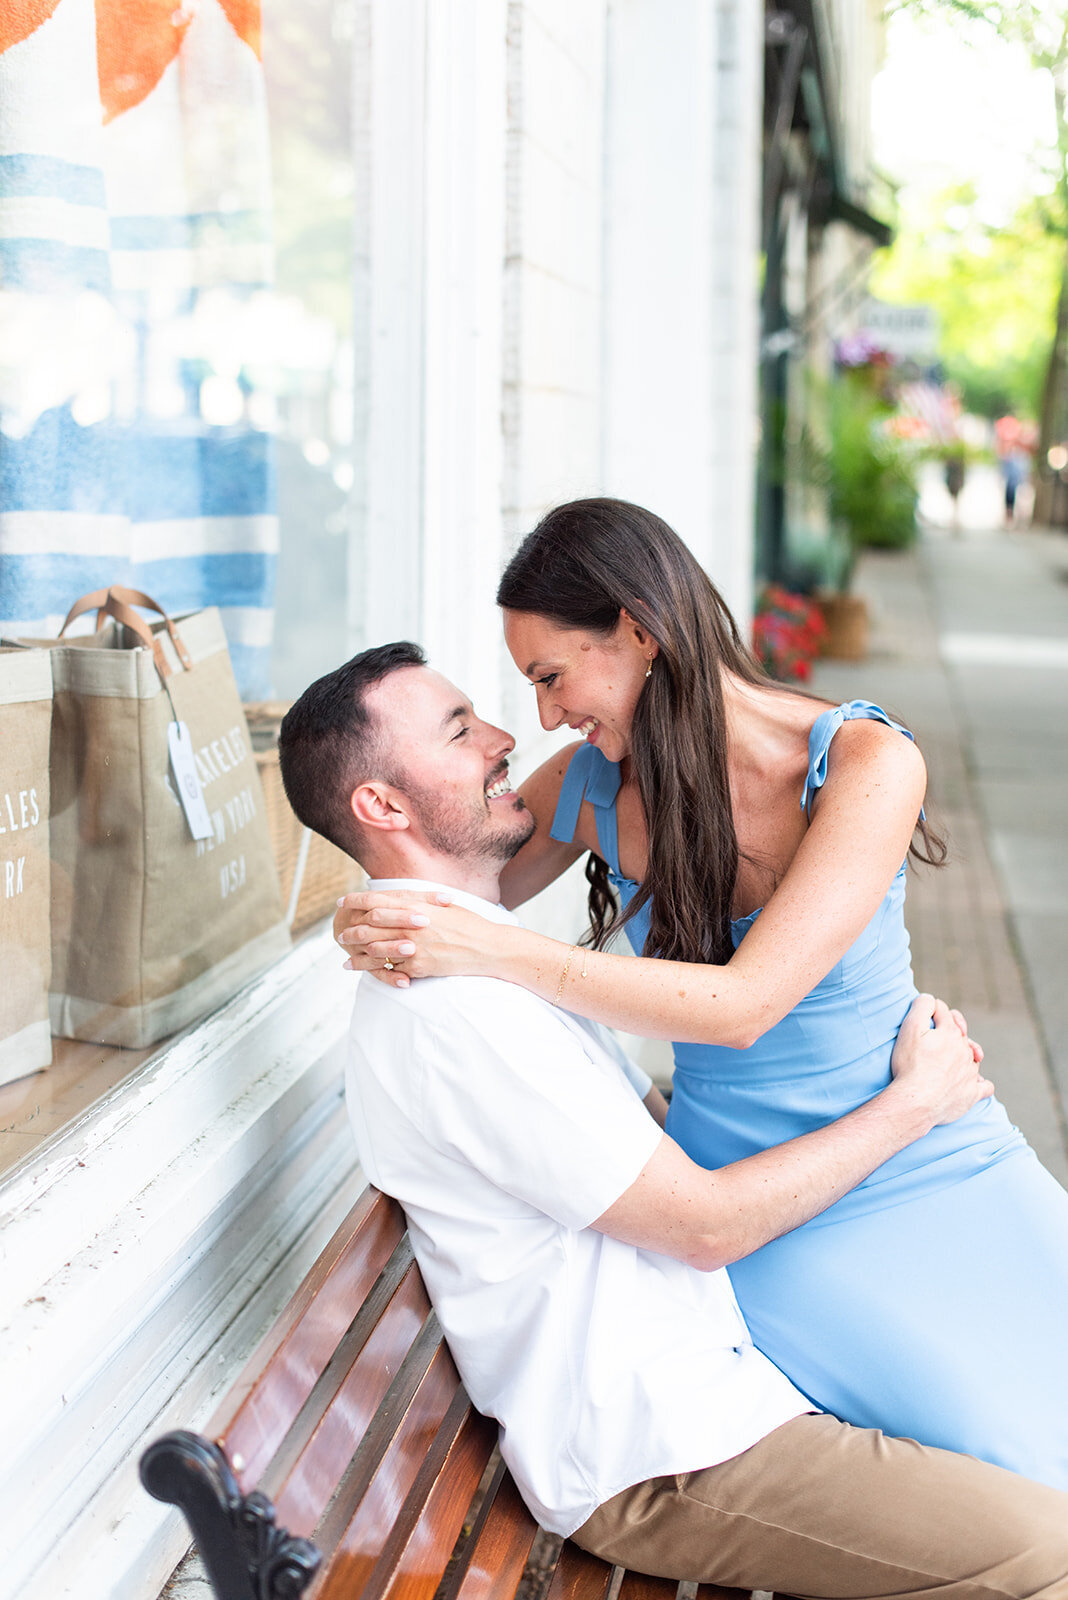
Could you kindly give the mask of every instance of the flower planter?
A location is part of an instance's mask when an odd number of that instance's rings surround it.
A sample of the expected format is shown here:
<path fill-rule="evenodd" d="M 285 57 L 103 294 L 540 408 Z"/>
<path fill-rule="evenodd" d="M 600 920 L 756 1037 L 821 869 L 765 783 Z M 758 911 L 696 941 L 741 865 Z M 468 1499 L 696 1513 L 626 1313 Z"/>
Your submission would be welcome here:
<path fill-rule="evenodd" d="M 861 660 L 867 655 L 869 643 L 869 614 L 866 600 L 854 594 L 837 592 L 824 592 L 817 597 L 825 621 L 827 630 L 822 642 L 821 654 L 825 657 L 847 660 Z"/>

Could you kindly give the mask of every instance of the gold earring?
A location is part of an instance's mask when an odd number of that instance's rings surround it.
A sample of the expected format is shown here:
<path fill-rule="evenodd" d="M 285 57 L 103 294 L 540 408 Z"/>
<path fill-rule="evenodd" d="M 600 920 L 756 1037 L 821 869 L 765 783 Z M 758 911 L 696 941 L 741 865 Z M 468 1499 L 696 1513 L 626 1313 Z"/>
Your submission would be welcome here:
<path fill-rule="evenodd" d="M 647 680 L 652 674 L 652 664 L 653 658 L 649 657 L 647 660 L 647 668 L 645 676 Z"/>

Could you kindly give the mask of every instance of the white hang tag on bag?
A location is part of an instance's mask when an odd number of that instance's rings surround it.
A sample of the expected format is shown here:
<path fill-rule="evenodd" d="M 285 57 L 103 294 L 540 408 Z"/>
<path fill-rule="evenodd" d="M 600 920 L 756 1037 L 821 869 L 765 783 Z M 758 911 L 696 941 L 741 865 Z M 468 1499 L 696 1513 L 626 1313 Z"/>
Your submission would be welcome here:
<path fill-rule="evenodd" d="M 168 740 L 171 764 L 178 793 L 193 839 L 198 841 L 212 837 L 213 828 L 196 769 L 192 744 L 187 725 L 179 720 L 168 723 Z"/>

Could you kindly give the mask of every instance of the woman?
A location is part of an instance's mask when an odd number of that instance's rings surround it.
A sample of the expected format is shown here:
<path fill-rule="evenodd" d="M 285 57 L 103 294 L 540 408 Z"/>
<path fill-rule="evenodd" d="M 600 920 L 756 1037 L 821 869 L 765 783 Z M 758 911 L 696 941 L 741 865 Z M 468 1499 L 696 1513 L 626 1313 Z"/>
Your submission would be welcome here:
<path fill-rule="evenodd" d="M 904 729 L 863 701 L 836 708 L 773 684 L 758 672 L 720 598 L 686 547 L 658 517 L 622 502 L 592 499 L 552 511 L 517 552 L 499 586 L 507 643 L 518 668 L 534 683 L 544 727 L 572 726 L 585 740 L 545 765 L 522 790 L 539 828 L 501 879 L 506 904 L 520 904 L 586 851 L 593 949 L 580 953 L 522 929 L 502 929 L 457 908 L 424 908 L 430 926 L 411 929 L 408 904 L 355 917 L 347 941 L 356 965 L 380 971 L 387 956 L 413 975 L 467 973 L 505 977 L 590 1018 L 677 1043 L 668 1131 L 694 1159 L 712 1169 L 830 1122 L 886 1086 L 895 1033 L 915 993 L 902 914 L 906 853 L 940 861 L 945 850 L 923 821 L 924 762 Z M 1068 1199 L 994 1100 L 913 1144 L 818 1218 L 731 1266 L 731 1277 L 756 1341 L 815 1402 L 852 1422 L 976 1455 L 1068 1489 Z M 603 953 L 606 937 L 622 924 L 640 960 Z"/>

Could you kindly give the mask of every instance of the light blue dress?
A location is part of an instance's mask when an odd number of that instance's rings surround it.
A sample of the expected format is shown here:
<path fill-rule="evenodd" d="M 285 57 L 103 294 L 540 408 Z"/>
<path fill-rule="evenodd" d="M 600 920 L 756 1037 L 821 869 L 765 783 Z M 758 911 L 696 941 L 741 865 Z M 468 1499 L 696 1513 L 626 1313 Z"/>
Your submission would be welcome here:
<path fill-rule="evenodd" d="M 1068 1490 L 1068 1194 L 1045 1169 L 995 1099 L 907 1147 L 824 1213 L 731 1267 L 730 1274 L 756 1343 L 816 1404 L 855 1424 L 972 1454 Z M 668 1131 L 694 1160 L 713 1169 L 824 1125 L 868 1100 L 886 1085 L 896 1032 L 916 992 L 904 919 L 904 864 L 871 922 L 837 965 L 785 1018 L 747 1050 L 704 1044 L 677 1044 Z M 601 852 L 624 905 L 639 886 L 620 874 L 615 803 L 621 774 L 594 746 L 577 750 L 564 780 L 551 834 L 572 840 L 583 797 L 594 807 Z M 824 781 L 830 740 L 846 719 L 873 718 L 899 728 L 880 708 L 856 700 L 823 713 L 812 728 L 803 807 Z M 631 944 L 640 954 L 648 928 L 647 910 L 627 926 Z M 760 912 L 733 923 L 735 948 Z"/>

